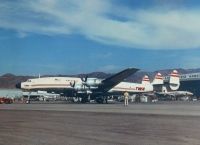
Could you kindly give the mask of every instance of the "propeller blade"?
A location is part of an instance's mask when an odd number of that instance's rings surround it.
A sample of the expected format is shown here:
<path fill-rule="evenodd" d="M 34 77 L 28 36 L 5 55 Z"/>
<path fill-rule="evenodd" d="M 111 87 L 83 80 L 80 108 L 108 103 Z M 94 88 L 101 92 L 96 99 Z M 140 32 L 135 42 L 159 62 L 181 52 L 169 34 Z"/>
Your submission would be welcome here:
<path fill-rule="evenodd" d="M 71 82 L 70 81 L 70 86 L 74 88 L 75 86 L 75 81 Z"/>
<path fill-rule="evenodd" d="M 85 82 L 87 82 L 88 76 L 85 77 Z"/>
<path fill-rule="evenodd" d="M 81 80 L 86 83 L 87 81 L 88 76 L 84 77 L 82 77 Z"/>

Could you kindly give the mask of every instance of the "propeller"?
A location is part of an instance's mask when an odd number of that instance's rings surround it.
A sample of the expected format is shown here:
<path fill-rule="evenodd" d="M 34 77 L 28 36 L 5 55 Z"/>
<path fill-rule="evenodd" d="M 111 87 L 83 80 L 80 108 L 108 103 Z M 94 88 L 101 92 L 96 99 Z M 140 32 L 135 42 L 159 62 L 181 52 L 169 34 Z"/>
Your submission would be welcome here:
<path fill-rule="evenodd" d="M 70 82 L 70 86 L 74 88 L 75 87 L 75 83 L 77 82 L 74 81 L 72 82 Z"/>
<path fill-rule="evenodd" d="M 75 88 L 75 84 L 76 82 L 75 81 L 71 81 L 70 84 L 71 87 L 74 88 Z M 73 88 L 72 92 L 73 96 L 76 96 L 76 92 Z"/>
<path fill-rule="evenodd" d="M 82 81 L 82 85 L 85 90 L 85 87 L 88 87 L 90 90 L 90 85 L 87 84 L 87 82 L 88 76 L 84 77 L 81 78 Z"/>
<path fill-rule="evenodd" d="M 76 82 L 77 81 L 71 81 L 70 84 L 71 87 L 78 90 L 86 90 L 88 87 L 90 90 L 90 87 L 87 83 L 88 76 L 84 77 L 81 77 L 82 83 L 81 84 Z M 76 83 L 77 83 L 77 84 L 76 85 Z M 86 89 L 86 87 L 87 87 L 87 88 Z"/>
<path fill-rule="evenodd" d="M 88 76 L 84 77 L 81 78 L 82 82 L 86 83 L 88 78 Z"/>

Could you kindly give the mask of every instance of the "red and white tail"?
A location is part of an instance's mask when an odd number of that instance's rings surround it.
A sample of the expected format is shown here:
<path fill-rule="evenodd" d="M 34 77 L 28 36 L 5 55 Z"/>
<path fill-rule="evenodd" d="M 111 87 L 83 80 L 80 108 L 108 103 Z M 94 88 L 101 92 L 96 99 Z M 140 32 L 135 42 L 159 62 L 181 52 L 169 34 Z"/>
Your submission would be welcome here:
<path fill-rule="evenodd" d="M 180 85 L 180 79 L 179 74 L 177 70 L 173 70 L 171 74 L 170 75 L 169 83 L 170 89 L 174 91 L 177 90 L 178 90 L 178 89 Z"/>
<path fill-rule="evenodd" d="M 147 84 L 149 85 L 150 84 L 150 80 L 148 76 L 146 75 L 145 75 L 142 80 L 142 84 L 148 85 Z"/>
<path fill-rule="evenodd" d="M 164 79 L 162 75 L 160 74 L 162 73 L 157 73 L 155 76 L 155 77 L 152 83 L 154 85 L 163 85 L 164 83 Z"/>

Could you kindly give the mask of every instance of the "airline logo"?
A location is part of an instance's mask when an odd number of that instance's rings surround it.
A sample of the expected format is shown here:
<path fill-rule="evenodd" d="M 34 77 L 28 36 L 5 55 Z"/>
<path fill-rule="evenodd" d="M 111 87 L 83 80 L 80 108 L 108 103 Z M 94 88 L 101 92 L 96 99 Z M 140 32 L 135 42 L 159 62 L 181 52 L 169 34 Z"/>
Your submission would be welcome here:
<path fill-rule="evenodd" d="M 135 92 L 136 90 L 136 92 L 141 91 L 145 91 L 146 90 L 145 87 L 135 87 L 131 88 L 130 86 L 130 88 L 126 87 L 115 87 L 111 90 L 117 91 L 121 90 L 122 91 L 131 91 Z"/>
<path fill-rule="evenodd" d="M 136 87 L 136 90 L 141 91 L 145 91 L 145 87 Z"/>

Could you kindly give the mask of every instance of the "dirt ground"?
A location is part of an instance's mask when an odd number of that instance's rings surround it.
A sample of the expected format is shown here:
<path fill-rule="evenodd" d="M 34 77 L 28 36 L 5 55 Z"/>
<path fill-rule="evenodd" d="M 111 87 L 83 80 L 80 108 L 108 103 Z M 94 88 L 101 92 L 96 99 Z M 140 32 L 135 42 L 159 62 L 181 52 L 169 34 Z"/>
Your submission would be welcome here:
<path fill-rule="evenodd" d="M 131 114 L 116 113 L 88 112 L 53 111 L 9 110 L 0 110 L 0 145 L 200 145 L 200 116 L 185 116 L 165 115 Z"/>

